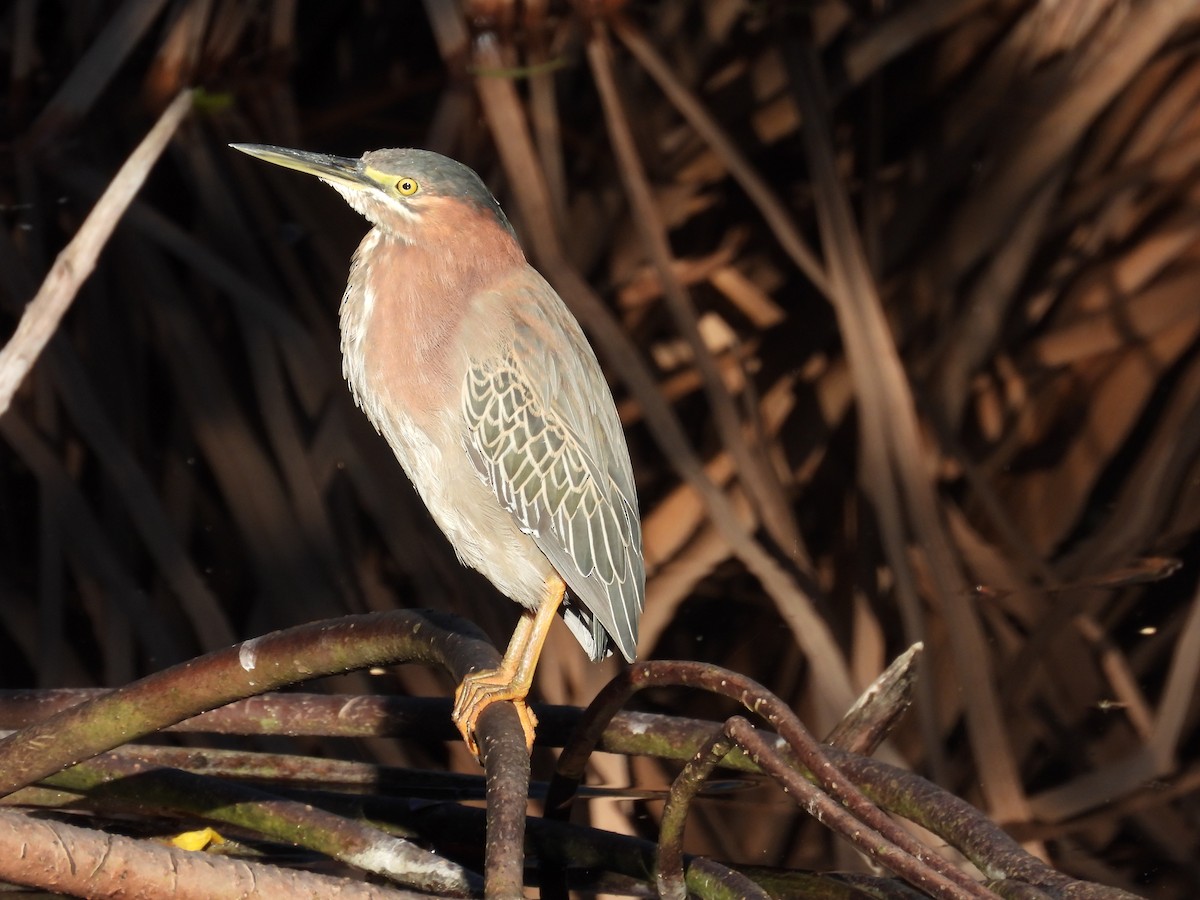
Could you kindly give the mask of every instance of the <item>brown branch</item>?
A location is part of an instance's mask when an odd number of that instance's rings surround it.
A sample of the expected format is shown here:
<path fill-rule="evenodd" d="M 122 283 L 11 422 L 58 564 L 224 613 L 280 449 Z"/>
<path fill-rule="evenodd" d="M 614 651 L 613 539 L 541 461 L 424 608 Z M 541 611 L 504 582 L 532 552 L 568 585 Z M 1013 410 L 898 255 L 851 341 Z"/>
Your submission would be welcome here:
<path fill-rule="evenodd" d="M 177 900 L 209 900 L 215 896 L 270 900 L 284 896 L 301 900 L 419 900 L 427 895 L 252 862 L 230 859 L 206 853 L 187 851 L 7 811 L 0 811 L 0 876 L 4 881 L 101 900 L 150 900 L 168 895 Z"/>
<path fill-rule="evenodd" d="M 71 764 L 230 701 L 316 677 L 366 667 L 416 661 L 438 663 L 450 671 L 457 682 L 472 669 L 497 667 L 500 658 L 494 647 L 479 638 L 447 629 L 448 617 L 404 611 L 331 620 L 264 636 L 166 670 L 29 726 L 0 741 L 0 792 L 7 794 Z M 519 722 L 512 704 L 495 704 L 479 725 L 489 789 L 489 825 L 496 830 L 496 843 L 490 840 L 485 878 L 503 892 L 521 883 L 524 805 L 528 790 L 528 759 Z"/>
<path fill-rule="evenodd" d="M 187 813 L 216 824 L 228 825 L 311 850 L 405 886 L 449 896 L 462 897 L 481 887 L 483 881 L 459 866 L 407 841 L 353 818 L 328 812 L 309 803 L 282 798 L 259 788 L 181 770 L 147 765 L 146 754 L 108 752 L 43 780 L 42 784 L 55 788 L 86 793 L 89 801 L 103 807 L 115 803 L 120 809 L 144 814 Z"/>
<path fill-rule="evenodd" d="M 471 669 L 494 667 L 500 662 L 496 650 L 468 626 L 467 635 L 449 628 L 450 617 L 406 610 L 340 618 L 273 633 L 162 671 L 13 733 L 0 742 L 0 794 L 5 794 L 86 758 L 228 702 L 320 676 L 400 662 L 422 662 L 442 664 L 458 681 Z M 514 708 L 498 704 L 497 709 L 513 714 L 504 727 L 519 727 Z"/>
<path fill-rule="evenodd" d="M 1129 894 L 1118 889 L 1084 883 L 1064 875 L 1025 851 L 1016 841 L 974 806 L 914 773 L 880 761 L 826 746 L 823 753 L 876 803 L 891 813 L 913 820 L 955 848 L 992 879 L 1017 879 L 1061 894 L 1069 887 L 1071 895 L 1129 899 Z M 604 752 L 634 755 L 653 755 L 684 761 L 691 759 L 712 735 L 713 722 L 626 711 L 615 716 L 603 731 L 597 747 Z M 561 816 L 564 803 L 569 803 L 571 773 L 559 771 L 550 785 L 547 794 L 547 815 Z M 721 765 L 745 771 L 759 771 L 758 767 L 741 755 L 729 754 Z"/>
<path fill-rule="evenodd" d="M 976 808 L 916 775 L 878 761 L 826 746 L 822 753 L 881 807 L 917 822 L 959 850 L 994 879 L 1019 880 L 1059 893 L 1068 887 L 1074 892 L 1098 890 L 1093 896 L 1122 897 L 1122 892 L 1076 882 L 1031 856 Z M 478 779 L 434 773 L 399 772 L 368 765 L 302 759 L 276 760 L 268 755 L 261 762 L 245 759 L 258 754 L 234 754 L 226 764 L 219 751 L 160 748 L 126 748 L 116 753 L 160 765 L 205 766 L 208 771 L 235 777 L 295 781 L 299 775 L 310 781 L 364 785 L 382 804 L 384 795 L 400 790 L 411 796 L 468 798 L 483 795 Z M 413 734 L 408 726 L 395 730 L 390 723 L 406 721 L 402 710 L 415 703 L 414 698 L 326 698 L 332 702 L 314 705 L 309 701 L 327 699 L 285 695 L 245 701 L 240 706 L 249 706 L 246 724 L 279 717 L 285 731 L 295 724 L 305 733 L 356 735 Z M 714 723 L 641 713 L 617 713 L 603 731 L 597 747 L 607 752 L 688 760 L 712 737 Z M 556 837 L 541 837 L 552 821 L 532 820 L 531 838 L 543 860 L 554 847 L 554 867 L 567 864 L 606 868 L 636 877 L 649 869 L 637 860 L 652 857 L 653 845 L 626 846 L 628 838 L 596 832 L 569 838 L 566 832 L 552 831 Z M 547 734 L 563 733 L 581 717 L 576 709 L 541 706 L 539 740 Z M 739 752 L 724 756 L 720 765 L 745 770 L 759 769 Z M 344 709 L 351 727 L 342 733 L 335 728 L 338 709 Z M 462 826 L 446 825 L 446 833 L 462 841 Z M 312 712 L 314 728 L 302 730 L 303 712 Z M 427 816 L 411 823 L 423 834 L 430 823 Z M 52 783 L 69 785 L 70 772 L 54 778 Z M 367 814 L 377 819 L 387 817 L 382 808 Z M 51 692 L 51 700 L 61 701 L 68 692 Z M 612 841 L 612 847 L 597 855 L 600 845 Z M 423 700 L 416 708 L 431 710 L 432 704 Z M 263 733 L 280 733 L 278 722 Z M 449 706 L 441 702 L 440 716 L 445 716 Z M 688 869 L 689 885 L 693 876 L 694 863 Z M 192 722 L 202 724 L 208 716 L 200 716 Z M 452 814 L 447 806 L 440 815 Z M 287 709 L 294 698 L 296 709 Z"/>
<path fill-rule="evenodd" d="M 587 761 L 614 715 L 634 694 L 649 687 L 669 685 L 699 688 L 734 700 L 772 725 L 810 773 L 818 786 L 862 823 L 942 877 L 948 879 L 971 896 L 986 897 L 969 877 L 934 854 L 894 823 L 836 767 L 789 707 L 755 681 L 737 673 L 711 665 L 681 661 L 638 663 L 609 682 L 587 709 L 572 738 L 561 753 L 545 804 L 547 818 L 564 818 L 575 789 L 580 782 Z"/>
<path fill-rule="evenodd" d="M 530 759 L 521 727 L 514 728 L 506 720 L 502 726 L 498 719 L 516 720 L 516 713 L 511 704 L 493 704 L 485 709 L 479 718 L 479 744 L 485 769 L 488 800 L 485 854 L 485 896 L 489 898 L 522 897 L 524 881 L 524 840 Z"/>
<path fill-rule="evenodd" d="M 809 782 L 744 718 L 734 717 L 728 722 L 728 734 L 756 764 L 776 780 L 820 822 L 840 834 L 868 858 L 934 897 L 943 900 L 987 900 L 991 893 L 915 841 L 906 840 L 907 847 L 899 845 L 846 809 L 831 796 Z M 896 828 L 891 835 L 909 837 L 902 829 Z M 884 815 L 876 821 L 891 823 Z"/>

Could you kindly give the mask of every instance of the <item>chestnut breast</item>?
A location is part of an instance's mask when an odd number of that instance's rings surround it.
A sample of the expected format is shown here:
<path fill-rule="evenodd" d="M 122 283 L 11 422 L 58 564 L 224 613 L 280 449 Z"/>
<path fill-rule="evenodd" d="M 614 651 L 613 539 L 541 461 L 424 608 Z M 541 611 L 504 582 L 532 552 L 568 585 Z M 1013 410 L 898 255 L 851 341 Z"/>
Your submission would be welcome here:
<path fill-rule="evenodd" d="M 377 227 L 368 234 L 356 252 L 341 310 L 343 370 L 357 401 L 379 428 L 379 416 L 386 409 L 403 409 L 417 424 L 440 411 L 457 408 L 468 353 L 488 352 L 489 347 L 465 348 L 462 341 L 467 316 L 487 316 L 486 306 L 476 302 L 527 262 L 513 235 L 496 226 L 493 213 L 461 203 L 446 202 L 413 229 L 413 238 L 401 238 Z M 488 331 L 469 327 L 473 339 Z M 470 248 L 467 252 L 451 253 L 450 246 Z"/>

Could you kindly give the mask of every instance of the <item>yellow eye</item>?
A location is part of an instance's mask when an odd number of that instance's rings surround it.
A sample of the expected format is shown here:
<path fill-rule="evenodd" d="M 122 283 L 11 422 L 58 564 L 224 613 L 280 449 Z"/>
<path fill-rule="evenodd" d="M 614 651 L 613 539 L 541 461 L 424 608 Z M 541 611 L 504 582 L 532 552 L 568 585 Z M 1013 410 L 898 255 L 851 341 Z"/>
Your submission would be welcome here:
<path fill-rule="evenodd" d="M 411 196 L 419 190 L 419 184 L 415 179 L 408 177 L 403 177 L 398 179 L 395 185 L 397 192 L 403 196 Z"/>

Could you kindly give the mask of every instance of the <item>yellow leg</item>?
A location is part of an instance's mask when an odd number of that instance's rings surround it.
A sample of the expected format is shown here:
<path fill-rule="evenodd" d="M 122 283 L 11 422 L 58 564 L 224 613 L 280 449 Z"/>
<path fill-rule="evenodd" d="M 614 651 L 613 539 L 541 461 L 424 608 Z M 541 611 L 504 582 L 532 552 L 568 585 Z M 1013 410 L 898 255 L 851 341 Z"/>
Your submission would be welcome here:
<path fill-rule="evenodd" d="M 466 676 L 456 692 L 452 718 L 472 753 L 479 756 L 475 733 L 478 717 L 485 708 L 498 701 L 511 701 L 515 705 L 524 730 L 528 749 L 532 750 L 537 719 L 524 702 L 531 686 L 534 672 L 550 626 L 564 597 L 566 585 L 556 574 L 547 580 L 546 597 L 537 609 L 523 614 L 517 625 L 499 668 L 472 672 Z"/>

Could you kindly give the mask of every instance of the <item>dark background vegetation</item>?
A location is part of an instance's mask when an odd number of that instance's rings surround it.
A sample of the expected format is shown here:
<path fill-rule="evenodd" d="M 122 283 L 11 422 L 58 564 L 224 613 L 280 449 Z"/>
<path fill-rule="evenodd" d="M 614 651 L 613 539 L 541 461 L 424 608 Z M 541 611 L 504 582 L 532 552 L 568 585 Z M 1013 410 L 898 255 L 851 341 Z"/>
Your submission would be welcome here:
<path fill-rule="evenodd" d="M 1200 895 L 1198 519 L 1200 515 L 1200 66 L 1195 3 L 1110 0 L 1006 0 L 630 3 L 605 36 L 619 104 L 650 187 L 651 214 L 630 203 L 631 163 L 618 154 L 586 44 L 613 3 L 453 3 L 17 2 L 0 11 L 0 57 L 7 72 L 0 151 L 0 339 L 9 337 L 28 298 L 122 160 L 180 87 L 199 87 L 195 108 L 0 425 L 0 663 L 4 687 L 112 685 L 267 630 L 350 612 L 421 606 L 460 612 L 504 644 L 517 611 L 454 558 L 380 440 L 353 407 L 340 375 L 335 315 L 350 256 L 367 225 L 320 183 L 234 154 L 228 141 L 263 142 L 353 156 L 381 146 L 428 146 L 475 166 L 504 205 L 528 249 L 593 335 L 627 428 L 646 529 L 649 594 L 641 656 L 708 660 L 751 675 L 792 704 L 817 731 L 896 654 L 920 638 L 928 651 L 917 712 L 884 751 L 974 802 L 1065 871 L 1160 898 Z M 823 869 L 833 851 L 823 830 L 764 789 L 705 802 L 688 831 L 689 850 L 758 863 Z M 586 704 L 617 666 L 589 664 L 564 628 L 554 632 L 534 689 L 548 703 Z M 339 681 L 338 689 L 445 696 L 454 686 L 428 669 L 405 667 Z M 389 762 L 475 768 L 458 744 L 372 741 L 355 752 Z M 634 43 L 645 43 L 729 143 L 714 144 L 666 97 Z M 612 756 L 598 762 L 594 782 L 659 787 L 670 777 L 658 762 Z M 595 802 L 594 823 L 651 835 L 659 803 Z M 713 700 L 665 690 L 642 701 L 649 708 L 716 718 Z M 540 167 L 532 173 L 496 148 L 533 131 Z M 579 271 L 601 302 L 586 306 L 561 281 L 564 268 Z M 665 278 L 649 237 L 663 228 L 674 257 Z M 495 85 L 516 91 L 519 107 L 496 106 Z M 649 381 L 621 362 L 632 348 Z"/>

